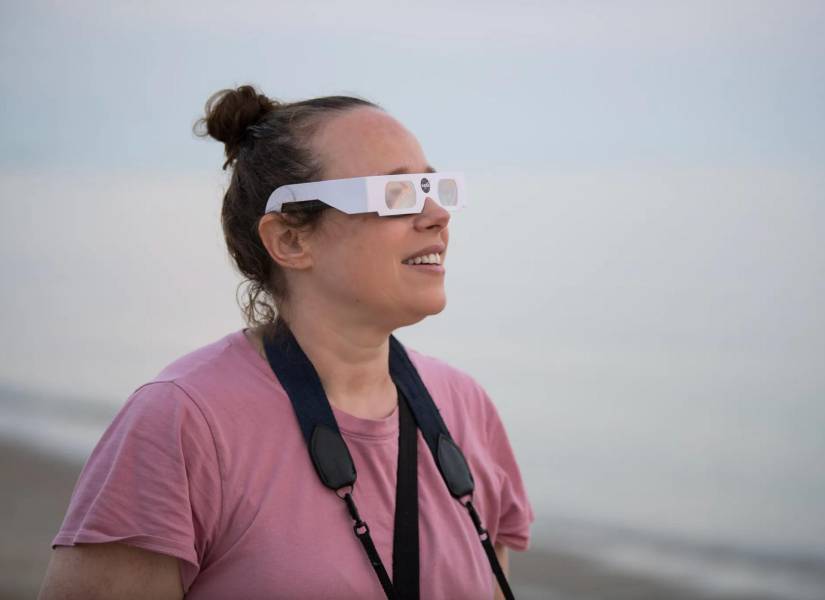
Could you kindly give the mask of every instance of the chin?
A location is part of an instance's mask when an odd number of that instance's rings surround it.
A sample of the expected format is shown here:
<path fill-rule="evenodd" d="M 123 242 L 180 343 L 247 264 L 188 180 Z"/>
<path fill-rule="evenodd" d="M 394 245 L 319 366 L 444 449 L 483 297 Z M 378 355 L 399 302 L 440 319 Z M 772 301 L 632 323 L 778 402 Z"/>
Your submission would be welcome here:
<path fill-rule="evenodd" d="M 434 315 L 443 311 L 446 306 L 447 300 L 446 295 L 442 289 L 439 294 L 433 294 L 421 299 L 420 306 L 421 312 L 424 313 L 422 317 Z"/>
<path fill-rule="evenodd" d="M 414 306 L 410 306 L 398 327 L 405 327 L 419 322 L 427 317 L 436 315 L 443 311 L 446 306 L 446 297 L 444 295 L 439 299 L 433 299 L 429 302 L 418 303 Z"/>

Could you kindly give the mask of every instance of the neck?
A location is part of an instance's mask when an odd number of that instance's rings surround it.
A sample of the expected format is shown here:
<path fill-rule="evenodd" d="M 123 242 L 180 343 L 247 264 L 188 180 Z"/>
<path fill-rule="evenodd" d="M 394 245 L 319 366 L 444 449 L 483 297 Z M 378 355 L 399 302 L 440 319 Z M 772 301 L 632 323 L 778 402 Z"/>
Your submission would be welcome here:
<path fill-rule="evenodd" d="M 389 332 L 351 324 L 311 318 L 308 310 L 283 315 L 297 341 L 317 371 L 330 404 L 343 411 L 362 418 L 383 418 L 392 413 L 397 404 L 397 394 L 389 372 Z M 260 353 L 265 356 L 259 330 L 249 330 L 247 334 L 258 348 Z"/>

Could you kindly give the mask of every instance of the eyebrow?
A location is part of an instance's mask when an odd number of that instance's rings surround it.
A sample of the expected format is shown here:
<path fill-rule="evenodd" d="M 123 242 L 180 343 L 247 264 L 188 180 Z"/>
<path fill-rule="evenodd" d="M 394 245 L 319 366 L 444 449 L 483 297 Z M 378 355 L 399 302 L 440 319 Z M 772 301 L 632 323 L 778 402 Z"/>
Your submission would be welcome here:
<path fill-rule="evenodd" d="M 386 175 L 409 174 L 413 172 L 408 166 L 403 166 L 386 173 L 384 174 Z M 427 173 L 435 173 L 437 172 L 435 168 L 429 165 L 428 164 L 424 172 Z"/>

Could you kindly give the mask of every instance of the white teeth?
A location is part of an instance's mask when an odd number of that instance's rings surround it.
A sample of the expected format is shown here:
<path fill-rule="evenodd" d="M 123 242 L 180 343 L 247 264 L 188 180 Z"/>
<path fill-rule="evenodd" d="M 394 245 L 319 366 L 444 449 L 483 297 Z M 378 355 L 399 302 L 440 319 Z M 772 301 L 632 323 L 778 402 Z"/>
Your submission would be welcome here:
<path fill-rule="evenodd" d="M 412 265 L 425 264 L 432 264 L 441 265 L 441 255 L 434 253 L 433 254 L 425 255 L 402 261 L 406 264 Z"/>

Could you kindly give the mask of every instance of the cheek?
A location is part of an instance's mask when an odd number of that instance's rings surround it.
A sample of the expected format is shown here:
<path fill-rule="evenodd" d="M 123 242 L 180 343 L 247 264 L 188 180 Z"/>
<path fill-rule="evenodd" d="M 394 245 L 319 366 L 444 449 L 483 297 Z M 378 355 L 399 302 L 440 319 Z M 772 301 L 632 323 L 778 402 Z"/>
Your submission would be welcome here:
<path fill-rule="evenodd" d="M 380 238 L 373 238 L 359 243 L 358 254 L 360 258 L 359 278 L 366 283 L 376 286 L 384 285 L 389 287 L 398 274 L 398 250 L 388 240 Z"/>
<path fill-rule="evenodd" d="M 323 247 L 319 249 L 323 257 L 323 277 L 327 282 L 327 293 L 342 294 L 352 300 L 372 304 L 397 303 L 401 297 L 411 292 L 405 287 L 411 282 L 402 270 L 406 268 L 401 263 L 404 253 L 411 251 L 410 233 L 411 225 L 409 219 L 393 219 L 371 215 L 349 215 L 336 219 L 326 231 Z"/>
<path fill-rule="evenodd" d="M 402 251 L 398 241 L 399 237 L 390 235 L 374 235 L 360 243 L 359 254 L 362 258 L 359 266 L 356 285 L 362 286 L 364 292 L 356 291 L 359 295 L 364 296 L 368 294 L 372 302 L 396 304 L 402 292 L 399 288 L 403 281 L 400 271 L 404 267 L 400 264 Z"/>
<path fill-rule="evenodd" d="M 384 296 L 397 296 L 393 291 L 397 286 L 401 266 L 399 245 L 396 236 L 388 235 L 383 231 L 362 231 L 357 236 L 355 231 L 349 232 L 340 232 L 345 243 L 329 245 L 325 250 L 323 270 L 334 287 L 347 289 L 347 295 L 365 300 L 369 297 L 375 299 Z"/>

